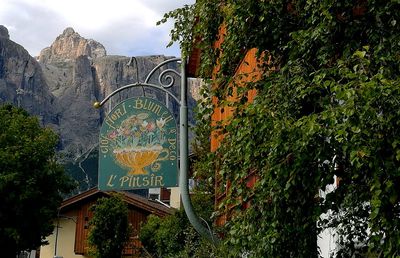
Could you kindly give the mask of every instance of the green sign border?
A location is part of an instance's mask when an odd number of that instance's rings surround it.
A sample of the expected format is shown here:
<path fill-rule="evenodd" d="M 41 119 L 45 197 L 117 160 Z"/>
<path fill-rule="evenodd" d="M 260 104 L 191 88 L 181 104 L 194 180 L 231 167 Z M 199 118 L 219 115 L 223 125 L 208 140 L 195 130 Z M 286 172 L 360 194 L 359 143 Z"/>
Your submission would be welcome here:
<path fill-rule="evenodd" d="M 101 190 L 120 190 L 143 189 L 165 187 L 174 187 L 178 186 L 178 151 L 177 124 L 174 116 L 168 108 L 158 101 L 151 98 L 143 97 L 135 97 L 126 100 L 120 103 L 108 114 L 104 120 L 100 130 L 99 145 L 99 155 L 98 188 Z"/>

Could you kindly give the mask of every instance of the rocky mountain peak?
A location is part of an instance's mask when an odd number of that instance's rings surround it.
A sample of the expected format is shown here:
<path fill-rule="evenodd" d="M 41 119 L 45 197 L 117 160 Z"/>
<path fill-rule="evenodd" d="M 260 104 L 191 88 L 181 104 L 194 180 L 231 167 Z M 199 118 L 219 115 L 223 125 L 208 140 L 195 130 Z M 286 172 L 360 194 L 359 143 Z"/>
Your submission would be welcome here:
<path fill-rule="evenodd" d="M 106 56 L 106 51 L 103 45 L 96 41 L 91 39 L 87 39 L 81 36 L 73 29 L 73 28 L 69 27 L 64 30 L 62 34 L 58 36 L 51 46 L 44 49 L 40 52 L 39 58 L 39 62 L 44 63 L 48 63 L 72 60 L 74 60 L 80 56 L 86 55 L 90 58 L 97 58 L 101 57 Z"/>
<path fill-rule="evenodd" d="M 79 34 L 75 32 L 73 28 L 71 27 L 67 27 L 60 36 L 67 37 L 72 35 L 76 33 L 79 37 Z"/>
<path fill-rule="evenodd" d="M 8 39 L 10 38 L 9 35 L 8 29 L 4 26 L 2 25 L 0 25 L 0 38 L 4 38 Z"/>

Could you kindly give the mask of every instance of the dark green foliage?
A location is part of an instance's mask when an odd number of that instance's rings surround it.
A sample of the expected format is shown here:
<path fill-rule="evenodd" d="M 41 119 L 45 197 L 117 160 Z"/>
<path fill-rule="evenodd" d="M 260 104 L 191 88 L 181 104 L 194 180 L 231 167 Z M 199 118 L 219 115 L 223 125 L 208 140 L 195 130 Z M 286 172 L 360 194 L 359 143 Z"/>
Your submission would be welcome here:
<path fill-rule="evenodd" d="M 89 221 L 90 227 L 88 238 L 88 242 L 92 249 L 94 257 L 101 258 L 118 258 L 122 257 L 123 248 L 125 244 L 129 239 L 131 229 L 130 228 L 128 218 L 128 206 L 124 201 L 122 195 L 116 194 L 110 197 L 100 198 L 91 209 L 94 213 L 93 218 Z"/>
<path fill-rule="evenodd" d="M 184 234 L 184 230 L 188 227 L 189 223 L 185 216 L 186 216 L 183 211 L 179 211 L 172 215 L 162 218 L 152 215 L 149 216 L 146 224 L 142 225 L 139 235 L 140 240 L 146 249 L 151 254 L 156 257 L 176 256 L 182 249 L 184 242 L 185 238 Z"/>
<path fill-rule="evenodd" d="M 0 205 L 0 248 L 2 252 L 2 257 L 14 257 L 18 251 L 37 249 L 43 243 L 44 238 L 53 232 L 53 221 L 57 216 L 57 210 L 62 200 L 62 194 L 68 193 L 72 186 L 71 181 L 64 173 L 63 169 L 55 160 L 55 148 L 57 144 L 58 138 L 50 129 L 40 127 L 37 117 L 31 117 L 24 110 L 8 105 L 0 106 L 0 194 L 1 198 Z"/>
<path fill-rule="evenodd" d="M 213 254 L 215 250 L 212 244 L 201 238 L 190 224 L 183 209 L 175 213 L 175 214 L 162 218 L 156 216 L 150 215 L 146 223 L 142 225 L 141 231 L 139 233 L 139 238 L 147 252 L 151 254 L 154 257 L 188 257 L 216 257 Z M 204 206 L 211 206 L 203 201 L 207 198 L 201 197 Z M 201 213 L 198 213 L 205 216 L 205 212 Z"/>
<path fill-rule="evenodd" d="M 192 147 L 193 157 L 191 165 L 191 171 L 194 171 L 192 176 L 196 181 L 196 187 L 194 191 L 199 194 L 194 197 L 199 199 L 196 203 L 201 203 L 200 198 L 204 197 L 207 199 L 214 199 L 214 192 L 215 180 L 214 182 L 215 169 L 212 165 L 215 160 L 215 154 L 210 152 L 211 144 L 210 140 L 211 122 L 211 115 L 213 111 L 213 107 L 211 102 L 210 91 L 208 87 L 204 86 L 200 90 L 201 99 L 197 103 L 195 110 L 195 116 L 196 124 L 193 129 L 195 136 L 195 138 L 192 143 Z M 206 209 L 213 209 L 212 205 L 208 206 L 201 206 Z M 213 212 L 209 211 L 205 213 L 209 215 Z M 204 202 L 209 204 L 209 200 Z"/>
<path fill-rule="evenodd" d="M 399 1 L 357 0 L 314 1 L 304 0 L 251 1 L 243 0 L 233 1 L 199 0 L 191 9 L 190 17 L 197 17 L 193 28 L 179 28 L 184 48 L 193 43 L 193 39 L 201 39 L 199 46 L 206 54 L 202 56 L 203 75 L 207 76 L 218 60 L 222 67 L 214 78 L 218 85 L 210 93 L 222 100 L 230 96 L 229 82 L 233 82 L 236 66 L 248 49 L 255 47 L 266 54 L 263 79 L 246 87 L 258 89 L 258 94 L 253 104 L 247 105 L 244 93 L 240 102 L 219 101 L 221 105 L 230 104 L 236 108 L 236 114 L 224 129 L 227 136 L 215 155 L 219 160 L 211 164 L 208 160 L 199 165 L 213 170 L 217 164 L 219 174 L 232 185 L 220 212 L 228 205 L 237 205 L 237 216 L 227 224 L 224 244 L 234 257 L 247 252 L 250 257 L 318 257 L 316 241 L 321 228 L 334 227 L 338 233 L 338 257 L 365 257 L 367 253 L 381 257 L 400 257 L 400 128 L 400 5 Z M 223 22 L 228 30 L 220 50 L 214 50 L 214 55 L 209 54 L 217 37 L 216 29 Z M 323 198 L 317 193 L 331 183 L 334 175 L 341 177 L 340 188 Z M 250 189 L 246 186 L 244 178 L 253 169 L 257 170 L 259 180 L 255 187 Z M 241 202 L 251 200 L 251 208 L 241 211 Z M 320 215 L 329 211 L 330 216 L 321 220 Z M 172 16 L 183 24 L 188 20 Z M 184 37 L 189 33 L 186 29 L 194 33 L 189 37 Z M 214 6 L 212 11 L 206 6 Z"/>

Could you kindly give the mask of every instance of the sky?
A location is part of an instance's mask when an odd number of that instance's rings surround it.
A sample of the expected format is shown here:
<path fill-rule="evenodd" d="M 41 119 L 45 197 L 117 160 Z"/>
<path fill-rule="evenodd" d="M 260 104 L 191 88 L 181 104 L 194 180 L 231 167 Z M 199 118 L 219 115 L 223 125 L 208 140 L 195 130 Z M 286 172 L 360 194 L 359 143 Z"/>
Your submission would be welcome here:
<path fill-rule="evenodd" d="M 179 46 L 175 43 L 172 47 L 166 48 L 170 38 L 169 33 L 173 26 L 171 22 L 157 26 L 156 22 L 160 20 L 166 12 L 182 7 L 186 4 L 193 4 L 196 0 L 0 0 L 0 24 L 8 27 L 10 39 L 23 46 L 33 56 L 37 56 L 43 48 L 50 46 L 57 36 L 61 34 L 66 27 L 71 27 L 84 38 L 96 40 L 105 46 L 108 55 L 138 56 L 163 54 L 169 56 L 180 56 Z"/>

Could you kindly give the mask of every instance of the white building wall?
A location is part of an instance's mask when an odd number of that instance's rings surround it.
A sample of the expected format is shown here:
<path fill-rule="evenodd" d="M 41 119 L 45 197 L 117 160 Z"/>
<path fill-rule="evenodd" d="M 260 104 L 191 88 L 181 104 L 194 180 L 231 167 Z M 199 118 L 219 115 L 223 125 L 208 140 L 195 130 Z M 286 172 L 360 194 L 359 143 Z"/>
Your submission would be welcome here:
<path fill-rule="evenodd" d="M 56 255 L 59 257 L 68 258 L 84 258 L 87 256 L 77 255 L 74 253 L 75 235 L 75 231 L 76 225 L 74 220 L 60 217 L 59 224 L 57 243 L 57 251 Z M 51 235 L 46 239 L 49 243 L 49 244 L 41 247 L 40 252 L 40 258 L 51 258 L 55 257 L 55 245 L 56 227 Z"/>
<path fill-rule="evenodd" d="M 170 206 L 177 209 L 180 209 L 181 206 L 180 191 L 179 187 L 173 187 L 169 189 L 171 189 L 170 202 Z"/>
<path fill-rule="evenodd" d="M 323 230 L 318 236 L 318 240 L 317 241 L 320 252 L 321 257 L 323 258 L 327 258 L 332 257 L 330 256 L 334 254 L 336 247 L 335 240 L 335 229 L 331 228 Z M 334 184 L 328 185 L 325 190 L 325 191 L 320 190 L 320 197 L 325 198 L 327 193 L 334 192 L 337 186 L 337 178 L 338 177 L 334 176 Z M 323 214 L 321 215 L 321 219 L 325 219 L 329 217 L 329 211 L 327 214 Z"/>
<path fill-rule="evenodd" d="M 318 246 L 320 249 L 320 254 L 322 258 L 327 258 L 331 257 L 332 254 L 334 254 L 336 246 L 335 242 L 334 229 L 325 229 L 318 237 L 318 241 L 317 239 Z"/>

